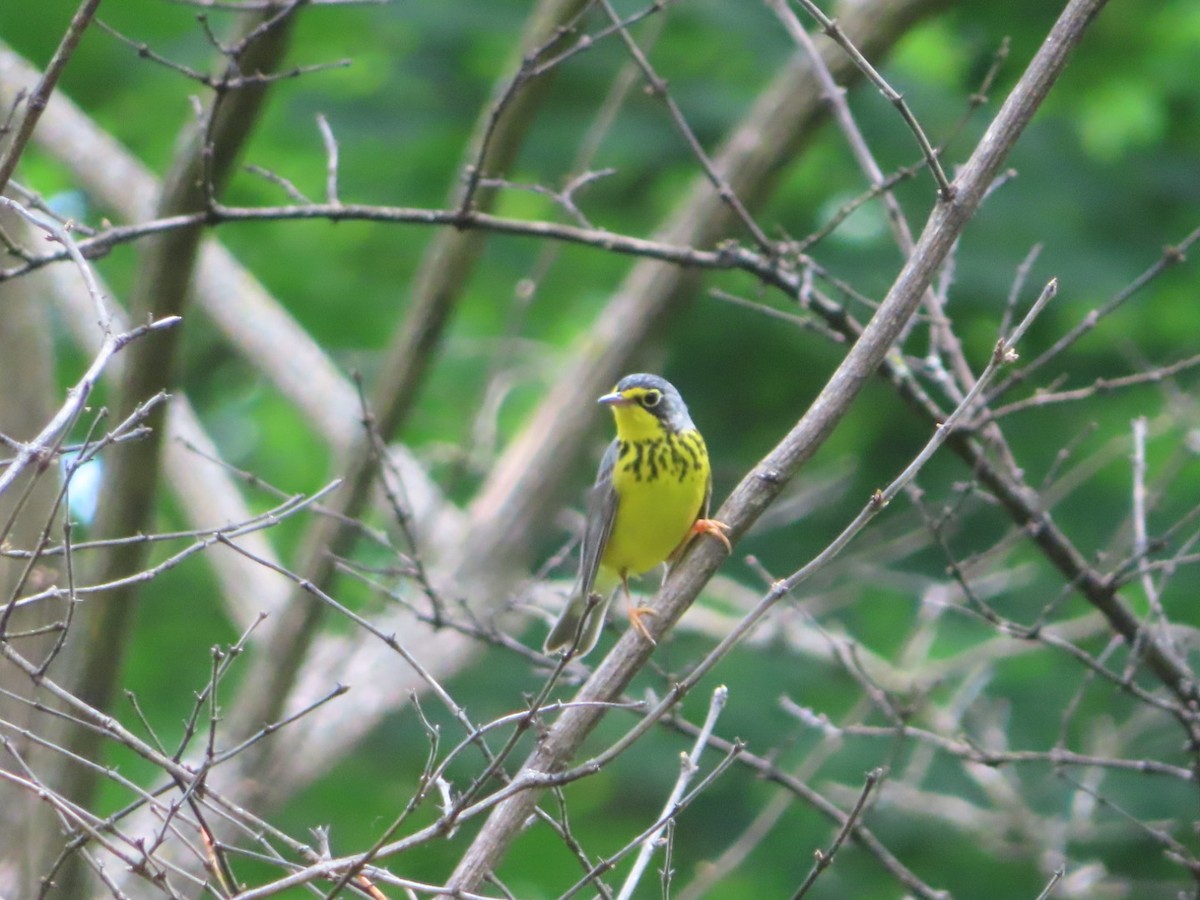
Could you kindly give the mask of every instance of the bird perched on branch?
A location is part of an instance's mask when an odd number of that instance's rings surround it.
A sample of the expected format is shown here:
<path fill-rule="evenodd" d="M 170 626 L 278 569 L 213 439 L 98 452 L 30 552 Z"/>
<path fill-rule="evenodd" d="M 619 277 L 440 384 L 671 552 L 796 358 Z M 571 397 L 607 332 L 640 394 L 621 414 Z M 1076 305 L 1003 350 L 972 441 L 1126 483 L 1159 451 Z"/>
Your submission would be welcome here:
<path fill-rule="evenodd" d="M 677 557 L 693 534 L 710 533 L 731 550 L 726 524 L 706 518 L 711 495 L 711 468 L 705 442 L 692 421 L 680 393 L 666 379 L 650 374 L 629 374 L 612 391 L 597 400 L 613 410 L 617 435 L 605 452 L 588 499 L 578 579 L 568 603 L 544 642 L 545 653 L 568 652 L 580 657 L 595 647 L 618 583 L 625 590 L 631 623 L 648 641 L 654 642 L 641 618 L 654 612 L 634 605 L 627 580 Z"/>

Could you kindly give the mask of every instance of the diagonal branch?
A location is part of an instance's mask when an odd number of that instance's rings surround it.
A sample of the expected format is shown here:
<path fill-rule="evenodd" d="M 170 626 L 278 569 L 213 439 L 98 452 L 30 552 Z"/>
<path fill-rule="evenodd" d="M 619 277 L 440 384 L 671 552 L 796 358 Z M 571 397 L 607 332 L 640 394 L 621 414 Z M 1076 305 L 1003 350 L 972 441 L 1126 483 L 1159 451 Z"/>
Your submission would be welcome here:
<path fill-rule="evenodd" d="M 32 92 L 25 100 L 26 110 L 14 135 L 5 148 L 0 160 L 0 195 L 4 191 L 28 142 L 32 135 L 62 72 L 75 50 L 84 32 L 92 20 L 101 0 L 82 0 L 48 66 Z"/>
<path fill-rule="evenodd" d="M 1104 0 L 1071 0 L 956 179 L 952 199 L 935 207 L 910 258 L 860 337 L 808 411 L 786 437 L 743 479 L 717 514 L 735 537 L 743 534 L 833 430 L 919 304 L 926 287 L 971 218 L 1003 162 L 1066 65 L 1071 50 L 1081 41 L 1091 20 L 1104 4 Z M 539 791 L 532 789 L 508 798 L 492 812 L 448 883 L 452 890 L 471 890 L 496 867 L 538 802 Z M 715 542 L 704 542 L 692 547 L 668 580 L 656 602 L 652 632 L 663 633 L 683 614 L 724 557 Z M 561 716 L 525 763 L 522 772 L 561 772 L 601 718 L 587 708 L 572 708 Z M 577 700 L 609 700 L 617 697 L 649 657 L 653 648 L 632 630 L 625 634 L 580 691 Z"/>
<path fill-rule="evenodd" d="M 692 298 L 695 274 L 680 266 L 641 260 L 583 342 L 563 355 L 572 361 L 555 380 L 553 390 L 505 454 L 458 527 L 437 530 L 426 542 L 442 550 L 437 568 L 466 602 L 485 609 L 504 601 L 513 582 L 522 576 L 529 540 L 544 530 L 593 423 L 590 400 L 612 384 L 655 328 Z M 812 69 L 806 63 L 792 63 L 775 79 L 725 143 L 715 163 L 751 208 L 768 194 L 776 178 L 795 158 L 823 112 Z M 345 640 L 335 646 L 313 648 L 290 704 L 300 703 L 333 677 L 353 681 L 395 665 L 387 649 L 375 642 Z M 688 196 L 656 236 L 676 247 L 709 246 L 724 238 L 736 223 L 705 177 L 698 177 Z M 855 7 L 842 23 L 859 44 L 880 55 L 917 20 L 934 10 L 942 0 L 911 0 L 898 4 L 888 0 Z M 416 683 L 394 681 L 387 698 L 364 689 L 343 699 L 340 727 L 325 743 L 342 747 L 406 696 L 404 689 Z M 445 629 L 430 635 L 423 646 L 429 659 L 458 660 L 469 651 L 470 643 Z M 853 73 L 843 53 L 827 45 L 827 64 L 846 78 Z M 326 749 L 323 765 L 285 766 L 287 773 L 303 772 L 309 778 L 338 755 Z M 395 614 L 385 627 L 399 631 L 420 627 L 406 614 Z M 766 265 L 754 274 L 770 281 Z M 273 788 L 292 775 L 286 774 L 272 781 Z"/>

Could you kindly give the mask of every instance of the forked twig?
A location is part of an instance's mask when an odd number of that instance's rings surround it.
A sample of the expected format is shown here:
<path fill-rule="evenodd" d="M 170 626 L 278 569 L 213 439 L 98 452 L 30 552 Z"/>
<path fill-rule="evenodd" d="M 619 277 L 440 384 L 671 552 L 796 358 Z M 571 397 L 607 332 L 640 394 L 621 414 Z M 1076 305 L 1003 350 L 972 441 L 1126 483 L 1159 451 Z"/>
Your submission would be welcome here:
<path fill-rule="evenodd" d="M 942 168 L 936 152 L 901 94 L 892 87 L 853 44 L 834 20 L 830 18 L 811 0 L 796 0 L 821 26 L 823 31 L 842 48 L 862 72 L 897 109 L 914 135 L 938 186 L 938 196 L 941 201 L 948 202 L 954 198 L 954 189 L 948 180 Z"/>

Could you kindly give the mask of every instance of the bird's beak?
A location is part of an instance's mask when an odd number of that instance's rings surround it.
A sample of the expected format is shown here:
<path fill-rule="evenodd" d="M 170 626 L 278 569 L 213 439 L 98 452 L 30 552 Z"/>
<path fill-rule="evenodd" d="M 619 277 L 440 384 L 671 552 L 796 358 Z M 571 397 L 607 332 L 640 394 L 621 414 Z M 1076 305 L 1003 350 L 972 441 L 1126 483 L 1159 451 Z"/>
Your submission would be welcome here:
<path fill-rule="evenodd" d="M 630 405 L 633 401 L 626 397 L 621 392 L 613 392 L 597 398 L 597 403 L 614 407 Z"/>

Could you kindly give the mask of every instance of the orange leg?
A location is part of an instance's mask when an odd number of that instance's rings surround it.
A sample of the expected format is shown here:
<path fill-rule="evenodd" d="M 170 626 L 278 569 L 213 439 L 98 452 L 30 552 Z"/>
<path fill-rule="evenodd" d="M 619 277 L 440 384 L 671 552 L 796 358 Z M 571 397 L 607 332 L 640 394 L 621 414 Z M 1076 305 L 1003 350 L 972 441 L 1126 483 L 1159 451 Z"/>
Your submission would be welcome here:
<path fill-rule="evenodd" d="M 642 616 L 652 616 L 656 614 L 653 609 L 643 606 L 635 606 L 628 584 L 626 572 L 621 572 L 621 579 L 628 606 L 628 616 L 632 626 L 652 645 L 656 644 L 642 620 Z"/>
<path fill-rule="evenodd" d="M 693 523 L 690 530 L 690 535 L 707 534 L 719 540 L 725 547 L 728 553 L 732 553 L 732 546 L 727 534 L 731 528 L 724 523 L 714 519 L 700 518 Z"/>

